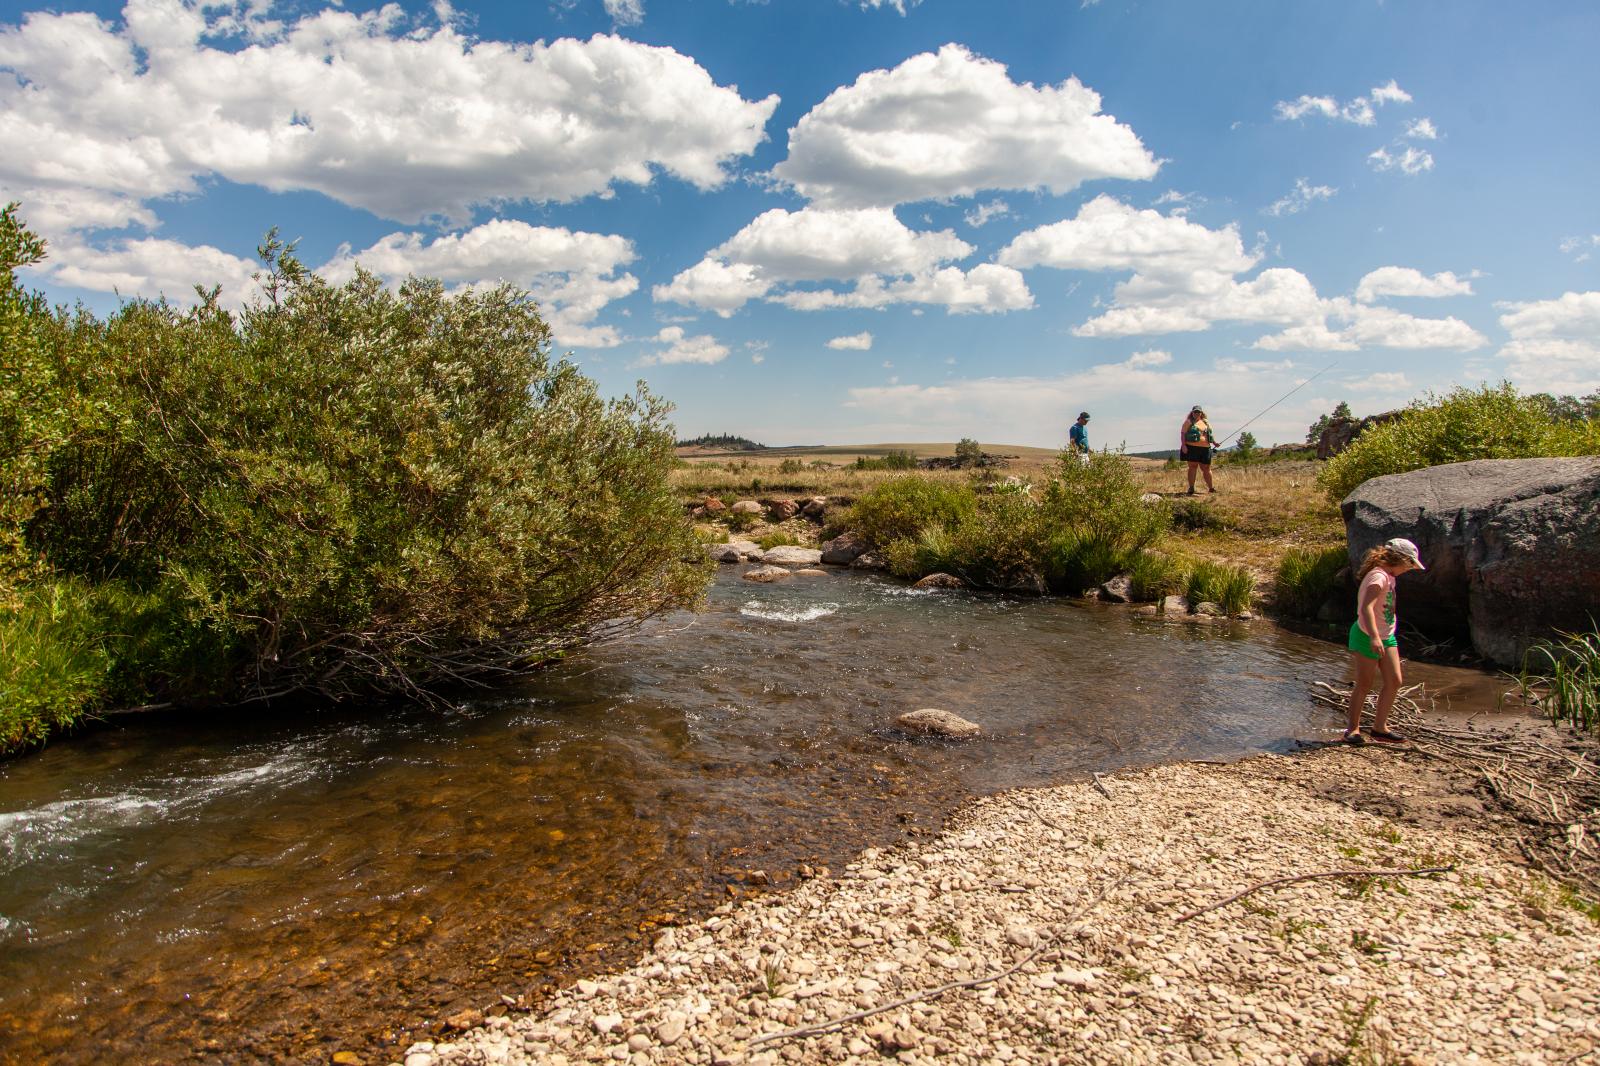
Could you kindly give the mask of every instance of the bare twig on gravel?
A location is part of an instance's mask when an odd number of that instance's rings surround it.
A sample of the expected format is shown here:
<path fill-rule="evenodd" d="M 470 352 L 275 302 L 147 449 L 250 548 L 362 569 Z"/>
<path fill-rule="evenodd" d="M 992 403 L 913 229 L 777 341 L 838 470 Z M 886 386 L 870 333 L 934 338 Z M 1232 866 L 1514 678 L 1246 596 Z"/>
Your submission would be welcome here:
<path fill-rule="evenodd" d="M 1109 799 L 1113 798 L 1111 792 L 1103 780 L 1101 774 L 1096 772 L 1092 774 L 1093 780 L 1093 784 L 1097 791 Z"/>
<path fill-rule="evenodd" d="M 1330 871 L 1272 879 L 1255 884 L 1218 902 L 1189 912 L 1177 919 L 1177 924 L 1182 924 L 1198 916 L 1221 908 L 1235 901 L 1262 889 L 1299 882 L 1324 879 L 1353 878 L 1369 879 L 1381 877 L 1416 876 L 1446 873 L 1455 870 L 1452 866 L 1386 870 L 1358 869 Z"/>

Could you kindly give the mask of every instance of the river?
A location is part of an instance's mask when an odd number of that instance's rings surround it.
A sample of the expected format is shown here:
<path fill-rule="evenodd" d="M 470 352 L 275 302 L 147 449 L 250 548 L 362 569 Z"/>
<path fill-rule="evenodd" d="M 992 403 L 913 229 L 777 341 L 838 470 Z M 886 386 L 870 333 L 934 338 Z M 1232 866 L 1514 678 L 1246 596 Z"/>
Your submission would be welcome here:
<path fill-rule="evenodd" d="M 624 641 L 584 653 L 518 687 L 441 712 L 419 708 L 338 707 L 281 718 L 246 712 L 125 720 L 0 766 L 0 1059 L 9 1062 L 322 1062 L 341 1049 L 384 1063 L 451 1013 L 624 962 L 659 927 L 771 883 L 792 883 L 800 866 L 838 865 L 860 848 L 936 831 L 947 812 L 971 795 L 1181 758 L 1228 758 L 1338 735 L 1333 713 L 1306 697 L 1307 682 L 1343 676 L 1343 649 L 1259 622 L 1202 628 L 1163 624 L 1092 603 L 913 591 L 887 579 L 847 572 L 753 586 L 721 567 L 704 612 L 663 617 Z M 983 724 L 985 737 L 965 744 L 910 740 L 890 728 L 900 711 L 941 706 Z M 1487 674 L 1420 667 L 1430 685 L 1467 709 L 1488 709 L 1498 688 Z"/>

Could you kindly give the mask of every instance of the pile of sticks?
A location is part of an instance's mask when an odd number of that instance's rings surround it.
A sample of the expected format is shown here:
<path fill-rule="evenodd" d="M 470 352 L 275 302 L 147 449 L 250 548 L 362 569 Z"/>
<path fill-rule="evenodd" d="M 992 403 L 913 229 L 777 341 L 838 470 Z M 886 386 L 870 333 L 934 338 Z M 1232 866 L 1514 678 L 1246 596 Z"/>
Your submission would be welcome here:
<path fill-rule="evenodd" d="M 1403 749 L 1450 764 L 1480 780 L 1484 790 L 1519 827 L 1513 831 L 1520 849 L 1531 864 L 1593 900 L 1600 900 L 1600 741 L 1563 727 L 1542 731 L 1466 723 L 1467 728 L 1444 726 L 1424 717 L 1434 703 L 1421 684 L 1400 689 L 1390 723 L 1414 742 Z M 1313 698 L 1347 712 L 1349 692 L 1318 681 L 1312 688 Z"/>

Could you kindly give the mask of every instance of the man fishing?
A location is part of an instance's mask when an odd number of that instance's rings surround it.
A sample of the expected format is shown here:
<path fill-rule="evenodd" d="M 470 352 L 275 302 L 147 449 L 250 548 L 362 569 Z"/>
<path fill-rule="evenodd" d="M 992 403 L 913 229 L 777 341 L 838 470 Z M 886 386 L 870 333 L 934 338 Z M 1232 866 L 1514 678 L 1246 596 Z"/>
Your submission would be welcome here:
<path fill-rule="evenodd" d="M 1078 457 L 1080 462 L 1087 465 L 1089 461 L 1090 449 L 1087 434 L 1087 425 L 1090 419 L 1089 412 L 1080 412 L 1076 422 L 1069 428 L 1069 451 Z"/>

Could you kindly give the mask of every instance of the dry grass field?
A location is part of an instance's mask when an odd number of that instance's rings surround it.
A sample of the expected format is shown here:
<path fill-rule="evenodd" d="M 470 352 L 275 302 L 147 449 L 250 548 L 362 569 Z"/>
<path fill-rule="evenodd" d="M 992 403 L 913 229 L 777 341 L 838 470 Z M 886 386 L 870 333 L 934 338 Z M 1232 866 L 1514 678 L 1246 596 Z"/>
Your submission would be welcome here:
<path fill-rule="evenodd" d="M 1200 481 L 1200 495 L 1187 497 L 1184 467 L 1169 468 L 1159 460 L 1131 458 L 1145 489 L 1171 499 L 1175 518 L 1169 547 L 1196 559 L 1243 566 L 1255 574 L 1259 588 L 1267 588 L 1282 556 L 1292 548 L 1316 548 L 1343 545 L 1345 532 L 1337 509 L 1316 487 L 1316 461 L 1282 461 L 1258 464 L 1219 465 L 1212 470 L 1219 492 L 1209 496 Z M 686 500 L 710 495 L 720 497 L 829 496 L 837 510 L 885 481 L 904 476 L 908 471 L 855 469 L 855 458 L 877 459 L 892 451 L 908 451 L 919 458 L 954 455 L 954 443 L 888 444 L 711 453 L 689 449 L 679 451 L 685 464 L 673 473 L 673 483 Z M 1026 482 L 1039 482 L 1059 454 L 1049 449 L 985 444 L 985 452 L 1018 456 L 990 475 L 1015 476 Z M 804 540 L 815 528 L 793 519 L 781 527 L 759 525 L 746 535 L 757 536 L 782 529 Z M 923 476 L 960 483 L 976 476 L 970 471 L 915 471 Z"/>

